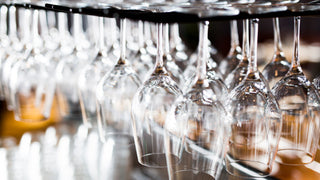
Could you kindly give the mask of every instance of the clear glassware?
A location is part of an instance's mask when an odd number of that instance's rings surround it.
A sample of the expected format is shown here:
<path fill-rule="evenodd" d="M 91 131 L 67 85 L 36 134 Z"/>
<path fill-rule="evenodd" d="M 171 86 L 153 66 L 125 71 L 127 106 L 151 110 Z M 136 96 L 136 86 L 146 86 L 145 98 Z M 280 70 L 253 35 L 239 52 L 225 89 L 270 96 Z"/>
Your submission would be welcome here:
<path fill-rule="evenodd" d="M 277 103 L 270 91 L 267 84 L 262 80 L 257 67 L 257 51 L 258 19 L 251 19 L 251 55 L 249 58 L 249 68 L 246 76 L 242 83 L 230 92 L 228 104 L 226 109 L 231 115 L 231 124 L 230 128 L 231 132 L 229 139 L 229 147 L 226 154 L 225 161 L 225 165 L 227 172 L 233 175 L 244 178 L 255 178 L 268 176 L 271 173 L 277 150 L 281 131 L 281 113 Z M 245 173 L 254 168 L 254 173 Z"/>
<path fill-rule="evenodd" d="M 114 61 L 111 61 L 108 57 L 106 53 L 107 51 L 105 46 L 104 29 L 104 18 L 99 16 L 99 32 L 100 36 L 99 41 L 99 50 L 95 58 L 91 63 L 84 67 L 84 69 L 80 73 L 78 82 L 79 94 L 80 103 L 83 121 L 85 125 L 89 128 L 97 128 L 97 105 L 96 90 L 98 83 L 106 73 L 110 71 L 114 65 Z"/>
<path fill-rule="evenodd" d="M 309 80 L 305 76 L 300 65 L 299 53 L 300 31 L 300 17 L 294 17 L 294 47 L 293 58 L 291 64 L 291 68 L 284 78 L 283 78 L 273 87 L 272 92 L 279 103 L 281 110 L 283 122 L 282 123 L 282 130 L 277 155 L 276 161 L 283 164 L 298 165 L 311 163 L 314 160 L 317 149 L 320 129 L 319 120 L 319 108 L 320 102 L 318 94 L 316 90 Z"/>
<path fill-rule="evenodd" d="M 6 56 L 6 49 L 8 49 L 9 43 L 10 41 L 7 34 L 7 23 L 8 7 L 4 5 L 3 4 L 0 8 L 0 29 L 0 79 L 2 79 L 3 64 L 5 60 Z M 5 99 L 4 88 L 1 80 L 0 83 L 0 100 L 4 100 Z"/>
<path fill-rule="evenodd" d="M 247 19 L 245 20 L 243 20 L 243 35 L 242 54 L 242 58 L 240 62 L 236 68 L 226 77 L 225 82 L 226 85 L 229 90 L 230 91 L 234 89 L 235 87 L 239 85 L 246 76 L 248 71 L 249 59 L 249 20 Z"/>
<path fill-rule="evenodd" d="M 97 110 L 98 112 L 98 128 L 101 140 L 105 143 L 110 139 L 119 139 L 119 144 L 121 140 L 121 142 L 125 143 L 124 146 L 133 144 L 131 117 L 131 109 L 132 99 L 137 90 L 141 83 L 137 75 L 133 70 L 126 57 L 126 19 L 121 19 L 120 35 L 121 39 L 121 55 L 117 63 L 112 70 L 103 77 L 98 84 L 96 91 L 98 106 Z"/>
<path fill-rule="evenodd" d="M 214 93 L 217 97 L 217 99 L 221 102 L 226 102 L 225 99 L 226 101 L 228 95 L 228 91 L 227 87 L 222 79 L 222 77 L 217 66 L 216 67 L 216 62 L 212 59 L 209 53 L 210 48 L 209 43 L 206 43 L 206 47 L 204 48 L 208 49 L 206 52 L 207 55 L 206 60 L 206 80 L 210 82 L 209 84 Z M 189 65 L 184 73 L 185 73 L 186 79 L 187 79 L 185 84 L 183 88 L 183 92 L 188 92 L 193 86 L 197 78 L 197 62 L 199 58 L 199 55 L 198 56 L 197 54 L 197 59 L 194 63 Z M 199 53 L 200 46 L 202 46 L 199 41 L 199 43 L 197 52 Z M 209 42 L 208 38 L 206 41 Z M 207 36 L 204 37 L 207 38 Z"/>
<path fill-rule="evenodd" d="M 138 31 L 139 49 L 134 56 L 132 63 L 132 66 L 135 71 L 138 75 L 139 77 L 142 81 L 146 78 L 145 74 L 147 74 L 152 67 L 152 59 L 151 55 L 147 52 L 147 45 L 145 41 L 144 40 L 144 26 L 142 21 L 139 21 L 138 24 Z"/>
<path fill-rule="evenodd" d="M 279 19 L 280 18 L 273 18 L 274 36 L 274 54 L 271 61 L 265 66 L 262 72 L 263 75 L 269 83 L 269 87 L 272 88 L 278 81 L 284 77 L 290 68 L 290 64 L 287 60 L 282 50 L 282 45 L 280 36 Z"/>
<path fill-rule="evenodd" d="M 148 167 L 166 167 L 165 150 L 164 145 L 163 128 L 165 121 L 166 114 L 177 97 L 182 94 L 176 82 L 172 80 L 164 66 L 163 58 L 163 24 L 159 23 L 157 26 L 157 32 L 158 36 L 157 41 L 157 55 L 155 67 L 151 75 L 138 90 L 134 97 L 132 105 L 132 115 L 133 131 L 137 155 L 139 163 Z"/>
<path fill-rule="evenodd" d="M 44 64 L 47 62 L 46 57 L 41 54 L 42 41 L 39 34 L 38 29 L 39 10 L 33 10 L 32 33 L 33 35 L 30 43 L 31 43 L 32 48 L 28 56 L 22 60 L 15 63 L 12 69 L 10 81 L 10 87 L 12 94 L 13 104 L 13 108 L 16 120 L 25 121 L 30 121 L 34 122 L 48 119 L 51 111 L 51 107 L 55 90 L 55 84 L 54 80 L 46 70 Z"/>
<path fill-rule="evenodd" d="M 197 76 L 196 81 L 194 81 L 193 87 L 184 95 L 178 98 L 168 113 L 165 123 L 165 144 L 169 178 L 170 180 L 189 179 L 197 180 L 198 179 L 218 179 L 223 165 L 223 160 L 225 149 L 227 144 L 225 140 L 226 132 L 225 124 L 226 112 L 222 104 L 218 101 L 215 93 L 210 84 L 211 82 L 207 78 L 206 68 L 208 44 L 208 21 L 200 22 L 199 41 Z"/>
<path fill-rule="evenodd" d="M 78 82 L 79 76 L 85 66 L 90 63 L 93 58 L 91 58 L 92 55 L 88 49 L 89 45 L 83 34 L 82 29 L 82 16 L 79 14 L 73 14 L 73 38 L 72 42 L 61 39 L 60 47 L 59 51 L 64 55 L 59 54 L 60 59 L 57 65 L 56 70 L 57 95 L 60 113 L 65 118 L 82 118 L 79 97 L 78 88 Z M 68 33 L 66 28 L 64 27 L 65 32 L 61 32 L 64 38 L 69 38 Z"/>
<path fill-rule="evenodd" d="M 174 57 L 170 54 L 170 50 L 169 31 L 169 24 L 166 23 L 164 26 L 164 32 L 163 30 L 164 38 L 164 55 L 163 57 L 164 65 L 170 76 L 179 86 L 180 88 L 183 87 L 184 83 L 185 83 L 185 79 L 183 75 L 183 71 L 180 68 L 176 63 Z"/>
<path fill-rule="evenodd" d="M 233 71 L 237 66 L 241 60 L 242 56 L 241 55 L 241 47 L 239 46 L 239 42 L 237 25 L 237 21 L 236 20 L 232 20 L 234 21 L 231 21 L 231 48 L 228 55 L 224 60 L 220 62 L 219 67 L 221 74 L 222 72 L 223 79 L 225 79 L 229 73 Z"/>
<path fill-rule="evenodd" d="M 192 53 L 187 47 L 184 43 L 180 36 L 179 31 L 179 24 L 177 23 L 173 23 L 175 24 L 170 25 L 170 53 L 178 66 L 183 71 L 186 69 L 189 63 L 189 58 Z"/>

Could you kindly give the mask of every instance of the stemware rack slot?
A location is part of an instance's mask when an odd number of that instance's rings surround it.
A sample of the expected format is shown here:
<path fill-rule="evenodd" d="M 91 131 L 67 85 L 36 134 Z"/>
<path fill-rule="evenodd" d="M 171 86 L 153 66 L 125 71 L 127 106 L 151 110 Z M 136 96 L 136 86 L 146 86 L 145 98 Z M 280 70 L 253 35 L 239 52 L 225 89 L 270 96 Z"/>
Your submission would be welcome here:
<path fill-rule="evenodd" d="M 237 6 L 234 7 L 238 13 L 232 14 L 220 14 L 214 12 L 210 13 L 210 7 L 207 11 L 199 6 L 199 8 L 194 8 L 191 12 L 181 10 L 193 7 L 189 4 L 176 8 L 172 8 L 167 10 L 160 5 L 159 8 L 155 5 L 153 6 L 137 7 L 126 5 L 127 6 L 117 5 L 110 5 L 88 4 L 73 2 L 69 2 L 67 3 L 62 3 L 58 4 L 50 3 L 0 3 L 0 5 L 13 5 L 17 7 L 24 8 L 38 9 L 61 12 L 74 13 L 106 17 L 119 18 L 127 18 L 133 20 L 140 20 L 152 22 L 171 23 L 183 23 L 205 21 L 221 21 L 239 19 L 264 18 L 281 17 L 306 16 L 320 16 L 320 2 L 298 3 L 286 5 L 269 5 L 265 6 L 259 5 L 255 6 L 255 5 L 245 7 Z"/>

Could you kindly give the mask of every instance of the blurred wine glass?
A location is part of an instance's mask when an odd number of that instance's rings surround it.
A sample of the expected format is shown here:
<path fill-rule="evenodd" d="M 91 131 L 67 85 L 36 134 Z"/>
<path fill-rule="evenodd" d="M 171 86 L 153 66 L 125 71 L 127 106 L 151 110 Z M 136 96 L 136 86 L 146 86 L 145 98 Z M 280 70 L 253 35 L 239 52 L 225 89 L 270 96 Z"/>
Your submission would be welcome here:
<path fill-rule="evenodd" d="M 149 167 L 155 167 L 162 168 L 167 166 L 165 156 L 163 127 L 165 122 L 165 118 L 167 113 L 177 97 L 182 94 L 182 93 L 177 84 L 170 76 L 164 65 L 163 58 L 164 60 L 163 47 L 163 23 L 157 23 L 157 54 L 155 68 L 141 87 L 139 88 L 134 97 L 132 105 L 132 115 L 133 131 L 138 160 L 140 164 Z"/>
<path fill-rule="evenodd" d="M 126 58 L 126 19 L 121 19 L 120 34 L 120 40 L 121 50 L 120 57 L 117 62 L 113 69 L 108 73 L 100 80 L 96 89 L 96 93 L 98 105 L 97 112 L 98 110 L 98 127 L 101 140 L 105 143 L 110 139 L 114 139 L 125 143 L 124 146 L 133 144 L 132 130 L 131 119 L 131 109 L 132 99 L 137 90 L 141 83 L 139 78 L 132 68 L 130 64 Z"/>
<path fill-rule="evenodd" d="M 231 48 L 229 52 L 227 57 L 222 61 L 220 62 L 219 67 L 221 74 L 222 72 L 223 79 L 225 79 L 228 75 L 230 73 L 235 69 L 241 60 L 242 56 L 241 55 L 241 48 L 239 45 L 238 30 L 237 26 L 237 22 L 236 20 L 232 20 L 230 23 L 231 27 Z"/>
<path fill-rule="evenodd" d="M 96 92 L 97 84 L 106 73 L 110 71 L 114 64 L 114 60 L 109 59 L 106 53 L 107 51 L 105 46 L 104 25 L 104 18 L 99 16 L 99 34 L 100 34 L 98 46 L 98 52 L 96 56 L 93 61 L 86 66 L 84 68 L 80 74 L 78 82 L 79 94 L 81 109 L 83 121 L 85 125 L 89 128 L 97 128 L 97 113 L 96 102 L 97 104 Z"/>
<path fill-rule="evenodd" d="M 299 54 L 300 32 L 300 17 L 294 17 L 294 51 L 290 69 L 283 79 L 277 82 L 273 88 L 272 92 L 279 103 L 281 109 L 283 122 L 282 123 L 282 128 L 276 160 L 281 164 L 298 165 L 311 163 L 314 159 L 318 145 L 319 135 L 319 107 L 320 103 L 318 94 L 316 90 L 309 80 L 307 79 L 302 70 L 300 63 Z"/>
<path fill-rule="evenodd" d="M 272 88 L 278 81 L 284 77 L 290 68 L 290 64 L 287 60 L 282 50 L 282 45 L 280 36 L 279 19 L 280 18 L 273 18 L 274 36 L 274 54 L 271 61 L 265 66 L 262 72 L 262 73 L 266 79 L 269 83 L 270 88 Z"/>
<path fill-rule="evenodd" d="M 197 75 L 196 81 L 193 81 L 193 86 L 186 94 L 178 98 L 168 113 L 165 124 L 165 144 L 169 178 L 170 180 L 189 179 L 197 180 L 198 179 L 218 179 L 221 171 L 225 148 L 227 144 L 224 140 L 226 134 L 225 127 L 226 111 L 216 96 L 214 88 L 212 89 L 211 81 L 207 79 L 206 67 L 208 55 L 208 21 L 200 23 L 198 56 Z"/>
<path fill-rule="evenodd" d="M 244 178 L 254 178 L 267 176 L 271 173 L 278 145 L 281 129 L 281 116 L 279 107 L 268 86 L 262 79 L 257 67 L 257 50 L 258 28 L 259 19 L 251 19 L 251 54 L 249 58 L 249 68 L 246 76 L 240 84 L 230 92 L 229 99 L 227 106 L 227 110 L 231 115 L 231 124 L 230 128 L 231 132 L 229 139 L 229 147 L 226 154 L 225 161 L 225 165 L 227 172 L 233 175 Z M 254 168 L 256 173 L 245 173 L 246 169 L 250 169 Z"/>

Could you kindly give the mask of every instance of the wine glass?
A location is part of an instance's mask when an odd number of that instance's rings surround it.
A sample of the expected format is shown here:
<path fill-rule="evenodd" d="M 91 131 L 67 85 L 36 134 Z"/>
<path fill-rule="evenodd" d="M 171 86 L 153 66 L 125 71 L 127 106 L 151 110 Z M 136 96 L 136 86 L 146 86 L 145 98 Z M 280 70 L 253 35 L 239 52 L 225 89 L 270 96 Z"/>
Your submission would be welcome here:
<path fill-rule="evenodd" d="M 86 65 L 90 63 L 90 60 L 92 60 L 90 52 L 88 49 L 90 45 L 86 39 L 85 35 L 83 34 L 82 17 L 80 14 L 73 14 L 73 39 L 71 42 L 64 39 L 61 40 L 61 48 L 58 50 L 61 51 L 60 58 L 59 62 L 56 69 L 57 94 L 58 98 L 59 110 L 64 118 L 73 118 L 77 117 L 81 118 L 81 111 L 79 99 L 78 88 L 78 79 L 81 72 Z M 66 26 L 64 27 L 63 38 L 69 38 Z"/>
<path fill-rule="evenodd" d="M 170 25 L 170 53 L 178 66 L 180 67 L 182 71 L 184 71 L 188 65 L 189 63 L 188 59 L 191 54 L 190 50 L 187 48 L 180 36 L 179 31 L 179 24 L 177 23 L 175 23 Z"/>
<path fill-rule="evenodd" d="M 269 87 L 272 88 L 276 83 L 277 82 L 284 77 L 290 68 L 290 64 L 287 60 L 282 50 L 282 45 L 280 37 L 279 18 L 273 18 L 274 36 L 274 54 L 271 61 L 265 66 L 262 72 L 262 73 L 266 79 L 269 83 Z"/>
<path fill-rule="evenodd" d="M 294 17 L 294 48 L 293 57 L 290 69 L 284 78 L 283 78 L 273 86 L 272 92 L 279 103 L 281 110 L 283 122 L 282 123 L 282 130 L 277 155 L 276 161 L 283 164 L 298 165 L 311 163 L 314 160 L 318 144 L 320 128 L 319 125 L 319 107 L 320 103 L 318 94 L 315 88 L 305 76 L 300 65 L 299 53 L 300 31 L 300 17 Z"/>
<path fill-rule="evenodd" d="M 97 102 L 96 95 L 96 88 L 98 83 L 105 74 L 110 71 L 113 66 L 113 60 L 109 59 L 106 53 L 107 51 L 105 46 L 104 29 L 104 18 L 99 16 L 99 32 L 100 36 L 99 41 L 99 50 L 95 58 L 91 63 L 84 67 L 84 68 L 80 74 L 78 82 L 79 93 L 79 97 L 82 115 L 83 121 L 85 125 L 89 128 L 97 128 L 97 115 L 96 100 Z"/>
<path fill-rule="evenodd" d="M 2 79 L 3 64 L 5 60 L 6 56 L 6 50 L 10 44 L 9 43 L 10 41 L 7 34 L 7 22 L 8 8 L 6 5 L 2 5 L 0 8 L 0 29 L 0 78 Z M 4 88 L 1 80 L 0 83 L 0 98 L 1 100 L 5 99 Z"/>
<path fill-rule="evenodd" d="M 169 44 L 170 46 L 169 35 L 169 25 L 167 22 L 164 26 L 164 32 L 163 30 L 164 38 L 164 54 L 163 58 L 164 62 L 164 65 L 170 76 L 179 86 L 180 87 L 182 87 L 185 82 L 185 79 L 183 75 L 183 71 L 180 68 L 176 63 L 174 58 L 170 53 L 170 49 Z"/>
<path fill-rule="evenodd" d="M 231 71 L 234 70 L 241 60 L 242 56 L 241 55 L 241 49 L 239 45 L 238 31 L 237 26 L 237 22 L 236 20 L 232 20 L 231 23 L 231 48 L 228 55 L 224 60 L 220 62 L 219 68 L 224 80 Z"/>
<path fill-rule="evenodd" d="M 227 97 L 228 91 L 227 87 L 223 81 L 220 73 L 218 67 L 217 69 L 216 63 L 211 57 L 209 52 L 210 48 L 209 43 L 205 43 L 206 47 L 205 48 L 209 50 L 205 51 L 207 56 L 205 59 L 206 59 L 206 80 L 210 82 L 209 84 L 214 93 L 219 101 L 224 103 Z M 197 78 L 197 72 L 196 74 L 197 68 L 197 62 L 198 60 L 192 64 L 190 64 L 184 72 L 187 80 L 183 88 L 183 92 L 187 92 L 191 89 L 194 84 L 194 83 Z M 198 48 L 198 54 L 196 58 L 199 59 L 199 54 L 200 46 L 204 46 L 199 41 Z M 205 37 L 206 38 L 206 42 L 210 42 L 209 41 L 206 35 Z"/>
<path fill-rule="evenodd" d="M 248 71 L 249 59 L 249 20 L 247 19 L 245 20 L 243 20 L 243 37 L 242 54 L 242 58 L 240 62 L 236 68 L 226 77 L 225 82 L 226 85 L 230 92 L 232 90 L 239 85 L 246 76 Z"/>
<path fill-rule="evenodd" d="M 230 92 L 228 104 L 226 109 L 231 115 L 231 133 L 229 139 L 229 147 L 226 154 L 225 161 L 225 165 L 227 172 L 238 177 L 249 178 L 265 177 L 272 171 L 273 163 L 275 158 L 281 130 L 281 114 L 277 102 L 271 93 L 266 83 L 262 79 L 257 67 L 257 46 L 258 24 L 258 19 L 251 19 L 251 55 L 249 58 L 249 66 L 247 75 L 240 84 Z M 254 169 L 256 173 L 247 173 L 248 169 Z"/>
<path fill-rule="evenodd" d="M 45 56 L 41 55 L 41 49 L 43 43 L 38 32 L 38 28 L 39 10 L 33 10 L 32 33 L 32 38 L 30 41 L 32 47 L 30 53 L 24 59 L 19 61 L 15 63 L 12 69 L 10 81 L 10 88 L 11 88 L 15 118 L 16 120 L 25 121 L 37 121 L 46 120 L 49 116 L 51 111 L 51 107 L 54 94 L 55 86 L 54 81 L 45 69 L 44 64 L 48 61 Z"/>
<path fill-rule="evenodd" d="M 132 99 L 134 95 L 141 83 L 137 75 L 133 70 L 126 57 L 126 19 L 121 19 L 120 34 L 120 38 L 121 52 L 120 57 L 117 63 L 110 72 L 105 75 L 99 82 L 96 91 L 97 101 L 98 105 L 97 109 L 98 113 L 98 128 L 99 132 L 102 142 L 106 143 L 110 139 L 125 139 L 118 142 L 122 142 L 124 146 L 129 145 L 133 145 L 132 131 L 131 122 L 131 109 Z"/>
<path fill-rule="evenodd" d="M 141 80 L 143 80 L 146 78 L 145 75 L 151 68 L 152 64 L 152 59 L 151 55 L 147 52 L 147 45 L 145 40 L 144 42 L 144 26 L 142 21 L 140 20 L 138 23 L 138 33 L 139 49 L 135 54 L 133 58 L 132 66 L 135 71 L 138 75 Z"/>
<path fill-rule="evenodd" d="M 225 124 L 226 112 L 219 100 L 218 102 L 214 89 L 211 88 L 211 82 L 207 78 L 206 66 L 208 57 L 207 53 L 208 47 L 208 21 L 200 22 L 200 32 L 199 30 L 200 39 L 198 53 L 197 77 L 193 83 L 193 87 L 184 95 L 178 98 L 168 113 L 165 123 L 165 144 L 167 159 L 169 179 L 173 180 L 184 179 L 218 179 L 221 171 L 225 148 L 227 144 L 224 140 L 226 134 Z"/>
<path fill-rule="evenodd" d="M 158 22 L 157 27 L 157 55 L 155 67 L 151 75 L 138 90 L 134 97 L 132 105 L 132 117 L 133 131 L 138 160 L 140 164 L 149 167 L 166 167 L 165 150 L 164 145 L 163 128 L 165 121 L 166 114 L 177 97 L 182 94 L 176 82 L 171 79 L 164 65 L 163 58 L 163 24 Z"/>

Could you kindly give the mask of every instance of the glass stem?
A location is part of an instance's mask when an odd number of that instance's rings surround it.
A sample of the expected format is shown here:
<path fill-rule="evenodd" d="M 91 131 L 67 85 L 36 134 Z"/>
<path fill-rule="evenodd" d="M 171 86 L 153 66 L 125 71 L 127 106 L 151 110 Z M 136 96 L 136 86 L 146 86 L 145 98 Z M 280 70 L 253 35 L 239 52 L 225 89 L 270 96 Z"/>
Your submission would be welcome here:
<path fill-rule="evenodd" d="M 274 35 L 274 50 L 276 54 L 276 55 L 280 55 L 282 51 L 282 45 L 280 35 L 279 19 L 277 16 L 277 18 L 273 18 Z"/>
<path fill-rule="evenodd" d="M 1 13 L 0 22 L 1 22 L 0 27 L 1 34 L 7 34 L 7 23 L 6 25 L 7 20 L 7 16 L 8 8 L 5 6 L 1 6 L 0 13 Z"/>
<path fill-rule="evenodd" d="M 33 10 L 33 16 L 32 29 L 32 33 L 33 37 L 32 42 L 36 41 L 38 38 L 39 33 L 38 30 L 38 25 L 39 11 L 37 10 Z"/>
<path fill-rule="evenodd" d="M 58 15 L 58 29 L 61 36 L 66 36 L 67 29 L 66 20 L 67 18 L 65 13 L 59 12 Z"/>
<path fill-rule="evenodd" d="M 162 43 L 163 37 L 163 25 L 162 23 L 158 23 L 157 26 L 157 48 L 156 65 L 156 70 L 162 70 L 163 68 L 163 41 Z"/>
<path fill-rule="evenodd" d="M 17 28 L 16 23 L 17 25 L 16 20 L 16 8 L 13 6 L 12 5 L 9 9 L 9 35 L 12 37 L 17 37 Z"/>
<path fill-rule="evenodd" d="M 257 52 L 258 34 L 258 26 L 259 20 L 256 18 L 251 20 L 251 47 L 250 45 L 251 53 L 251 57 L 249 59 L 249 73 L 254 73 L 258 71 L 257 66 Z"/>
<path fill-rule="evenodd" d="M 144 32 L 143 27 L 143 22 L 140 20 L 139 19 L 138 25 L 138 29 L 139 33 L 138 31 L 139 35 L 138 33 L 139 47 L 142 48 L 143 48 L 144 44 L 144 36 L 143 38 L 144 35 L 143 30 Z"/>
<path fill-rule="evenodd" d="M 104 19 L 103 17 L 99 17 L 99 41 L 98 39 L 99 43 L 99 49 L 100 53 L 104 48 L 105 46 L 104 39 L 105 41 L 104 34 Z"/>
<path fill-rule="evenodd" d="M 180 40 L 179 28 L 179 24 L 175 23 L 176 24 L 171 25 L 171 29 L 172 33 L 173 45 L 175 45 L 171 47 L 174 47 L 180 43 L 181 39 Z"/>
<path fill-rule="evenodd" d="M 164 33 L 164 39 L 165 41 L 164 46 L 165 50 L 164 48 L 164 54 L 167 55 L 168 55 L 170 51 L 169 47 L 170 49 L 169 44 L 169 25 L 167 22 L 165 25 L 163 35 Z"/>
<path fill-rule="evenodd" d="M 46 35 L 50 34 L 49 33 L 49 31 L 47 21 L 47 16 L 46 11 L 42 10 L 40 12 L 39 10 L 40 17 L 39 15 L 40 20 L 41 30 L 41 34 Z"/>
<path fill-rule="evenodd" d="M 120 54 L 120 58 L 118 62 L 118 64 L 125 64 L 126 62 L 125 63 L 126 47 L 126 19 L 121 19 L 120 22 L 120 45 L 121 47 L 120 52 L 121 50 Z"/>
<path fill-rule="evenodd" d="M 25 9 L 24 12 L 23 30 L 24 32 L 23 37 L 25 42 L 24 43 L 28 44 L 30 41 L 30 21 L 31 11 L 27 9 Z"/>
<path fill-rule="evenodd" d="M 237 22 L 236 20 L 232 20 L 230 26 L 231 24 L 231 46 L 234 50 L 238 45 L 239 47 L 239 40 L 238 33 Z"/>
<path fill-rule="evenodd" d="M 82 28 L 81 25 L 80 20 L 81 22 L 81 15 L 79 14 L 74 14 L 73 16 L 74 18 L 73 27 L 74 39 L 77 47 L 78 46 L 80 45 L 79 42 L 81 38 L 80 35 L 80 29 Z"/>
<path fill-rule="evenodd" d="M 243 42 L 242 47 L 243 47 L 242 51 L 243 59 L 242 61 L 248 61 L 249 51 L 249 20 L 247 19 L 245 20 L 243 20 Z"/>
<path fill-rule="evenodd" d="M 299 52 L 300 36 L 300 25 L 301 17 L 299 16 L 295 17 L 294 18 L 294 49 L 292 63 L 292 69 L 302 70 L 301 69 L 299 56 Z"/>
<path fill-rule="evenodd" d="M 208 39 L 208 26 L 209 22 L 207 21 L 205 21 L 200 23 L 199 32 L 199 44 L 197 68 L 197 78 L 199 83 L 199 81 L 202 82 L 206 77 L 206 63 L 207 59 Z"/>

